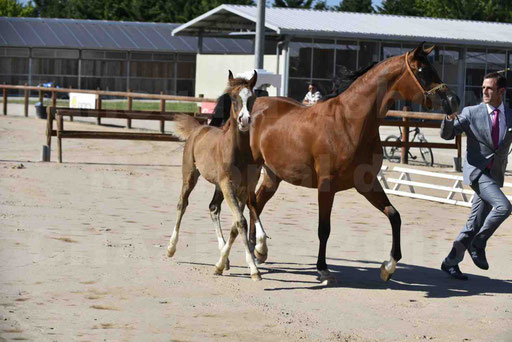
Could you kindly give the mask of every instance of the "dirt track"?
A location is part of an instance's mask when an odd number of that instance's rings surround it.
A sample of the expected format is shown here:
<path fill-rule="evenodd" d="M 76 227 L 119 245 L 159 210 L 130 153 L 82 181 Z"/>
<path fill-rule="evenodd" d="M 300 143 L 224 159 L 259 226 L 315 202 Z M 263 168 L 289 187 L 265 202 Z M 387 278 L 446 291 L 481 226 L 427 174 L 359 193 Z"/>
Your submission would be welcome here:
<path fill-rule="evenodd" d="M 402 215 L 402 260 L 391 282 L 383 283 L 379 277 L 380 263 L 388 257 L 391 244 L 391 230 L 386 218 L 352 190 L 337 194 L 332 219 L 332 231 L 327 250 L 328 262 L 338 281 L 335 286 L 325 287 L 317 282 L 315 267 L 318 243 L 316 232 L 317 210 L 315 191 L 283 184 L 264 212 L 262 220 L 269 236 L 269 262 L 261 266 L 263 282 L 250 281 L 241 242 L 238 238 L 231 252 L 232 268 L 221 277 L 213 276 L 213 265 L 219 256 L 215 234 L 207 209 L 213 187 L 202 179 L 192 194 L 183 222 L 177 253 L 171 260 L 164 255 L 174 222 L 180 186 L 181 143 L 166 143 L 88 140 L 64 141 L 64 163 L 40 163 L 41 147 L 44 142 L 44 120 L 0 116 L 0 258 L 0 340 L 67 341 L 129 340 L 180 341 L 327 341 L 398 341 L 421 340 L 452 341 L 512 341 L 512 218 L 505 222 L 488 244 L 489 271 L 481 271 L 466 257 L 460 268 L 470 276 L 469 282 L 453 281 L 438 269 L 470 209 L 392 196 L 391 200 Z M 223 212 L 223 226 L 227 228 L 232 218 L 226 207 Z M 70 123 L 68 127 L 89 127 L 84 124 Z M 55 146 L 51 158 L 57 158 Z"/>

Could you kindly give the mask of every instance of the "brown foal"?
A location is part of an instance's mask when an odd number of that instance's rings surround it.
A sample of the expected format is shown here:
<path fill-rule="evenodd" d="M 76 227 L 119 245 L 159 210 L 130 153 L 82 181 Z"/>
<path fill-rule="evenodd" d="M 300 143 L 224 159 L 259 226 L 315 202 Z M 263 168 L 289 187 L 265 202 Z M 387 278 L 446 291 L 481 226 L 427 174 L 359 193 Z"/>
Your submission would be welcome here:
<path fill-rule="evenodd" d="M 434 47 L 425 49 L 422 43 L 419 47 L 403 55 L 390 58 L 374 66 L 352 83 L 348 89 L 338 96 L 310 107 L 306 107 L 291 99 L 266 97 L 258 98 L 253 107 L 253 123 L 250 136 L 252 153 L 256 163 L 264 165 L 266 171 L 262 184 L 257 192 L 256 209 L 258 215 L 262 211 L 267 201 L 273 196 L 282 180 L 296 185 L 318 189 L 319 219 L 318 228 L 319 246 L 317 269 L 321 281 L 328 284 L 335 281 L 326 264 L 326 247 L 331 227 L 330 219 L 335 193 L 347 189 L 354 188 L 374 206 L 388 217 L 392 228 L 391 260 L 381 263 L 381 278 L 387 281 L 395 271 L 397 262 L 401 259 L 400 237 L 401 221 L 399 213 L 391 204 L 377 179 L 383 160 L 383 153 L 379 133 L 379 122 L 399 98 L 421 104 L 429 108 L 443 108 L 447 115 L 455 112 L 459 105 L 459 100 L 440 79 L 427 57 Z M 254 242 L 255 226 L 251 220 L 250 238 Z"/>
<path fill-rule="evenodd" d="M 251 193 L 253 198 L 261 167 L 257 166 L 252 157 L 250 147 L 249 132 L 251 121 L 250 113 L 255 99 L 253 89 L 257 79 L 256 71 L 250 80 L 239 78 L 234 78 L 230 70 L 229 75 L 229 86 L 226 91 L 230 95 L 231 101 L 230 117 L 226 124 L 221 128 L 200 125 L 198 121 L 187 115 L 177 115 L 175 121 L 177 133 L 186 142 L 184 147 L 182 171 L 183 184 L 179 202 L 177 208 L 177 215 L 176 224 L 167 251 L 168 256 L 172 257 L 175 253 L 181 221 L 188 204 L 188 198 L 194 187 L 200 175 L 216 186 L 214 199 L 210 205 L 211 216 L 216 228 L 220 252 L 220 258 L 215 267 L 215 274 L 221 275 L 228 264 L 228 258 L 230 250 L 236 237 L 240 233 L 246 252 L 246 259 L 253 280 L 261 280 L 260 272 L 255 264 L 253 251 L 249 247 L 247 232 L 247 222 L 243 215 L 243 210 Z M 225 198 L 233 214 L 234 219 L 227 244 L 223 237 L 219 221 L 220 206 L 215 206 L 216 201 Z M 251 217 L 256 223 L 258 229 L 262 229 L 254 209 L 250 207 Z"/>

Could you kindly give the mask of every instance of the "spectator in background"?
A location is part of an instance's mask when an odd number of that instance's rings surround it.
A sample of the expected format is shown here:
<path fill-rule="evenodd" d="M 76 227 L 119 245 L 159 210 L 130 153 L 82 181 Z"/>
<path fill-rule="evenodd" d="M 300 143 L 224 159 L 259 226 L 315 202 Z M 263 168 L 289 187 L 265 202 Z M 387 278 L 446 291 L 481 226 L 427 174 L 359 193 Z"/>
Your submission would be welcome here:
<path fill-rule="evenodd" d="M 308 92 L 305 96 L 302 102 L 303 104 L 308 105 L 313 105 L 317 103 L 322 97 L 321 93 L 318 90 L 318 89 L 314 83 L 310 83 L 308 88 Z"/>

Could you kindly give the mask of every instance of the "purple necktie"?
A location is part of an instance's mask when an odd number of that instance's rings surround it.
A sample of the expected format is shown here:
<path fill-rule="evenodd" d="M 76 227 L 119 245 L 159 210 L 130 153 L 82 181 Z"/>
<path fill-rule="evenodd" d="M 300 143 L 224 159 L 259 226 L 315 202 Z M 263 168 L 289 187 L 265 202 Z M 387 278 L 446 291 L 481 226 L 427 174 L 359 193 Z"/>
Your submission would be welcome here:
<path fill-rule="evenodd" d="M 492 112 L 494 113 L 494 117 L 492 121 L 492 131 L 491 133 L 492 139 L 494 146 L 495 149 L 498 148 L 499 142 L 499 132 L 500 134 L 499 125 L 499 109 L 496 109 Z"/>

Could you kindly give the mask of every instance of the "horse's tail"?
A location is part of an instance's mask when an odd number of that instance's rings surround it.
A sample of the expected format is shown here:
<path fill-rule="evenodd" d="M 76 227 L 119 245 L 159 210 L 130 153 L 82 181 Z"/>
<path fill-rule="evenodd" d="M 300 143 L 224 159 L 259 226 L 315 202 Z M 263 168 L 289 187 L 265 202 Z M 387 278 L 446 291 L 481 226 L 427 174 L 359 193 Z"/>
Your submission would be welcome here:
<path fill-rule="evenodd" d="M 174 118 L 174 122 L 175 126 L 176 134 L 181 140 L 187 140 L 195 128 L 202 126 L 195 118 L 189 115 L 183 114 L 176 114 Z"/>

